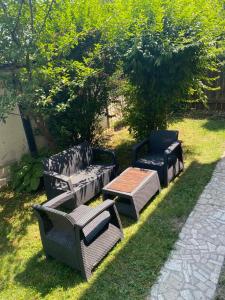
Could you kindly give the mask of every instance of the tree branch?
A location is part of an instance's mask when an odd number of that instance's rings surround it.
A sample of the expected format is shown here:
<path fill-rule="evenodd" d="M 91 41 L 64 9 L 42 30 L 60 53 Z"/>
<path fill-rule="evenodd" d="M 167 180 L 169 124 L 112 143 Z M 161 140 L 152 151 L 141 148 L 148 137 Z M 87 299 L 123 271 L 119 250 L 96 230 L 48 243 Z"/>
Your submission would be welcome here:
<path fill-rule="evenodd" d="M 30 13 L 31 27 L 32 33 L 34 33 L 34 22 L 33 9 L 32 0 L 29 0 L 29 5 Z"/>
<path fill-rule="evenodd" d="M 12 32 L 14 36 L 16 31 L 16 30 L 19 23 L 19 20 L 21 15 L 22 9 L 24 2 L 24 0 L 21 0 L 20 6 L 18 12 L 16 23 L 13 31 Z"/>
<path fill-rule="evenodd" d="M 40 34 L 41 33 L 45 26 L 45 24 L 47 20 L 48 16 L 50 13 L 52 9 L 53 3 L 54 5 L 55 0 L 52 0 L 46 14 L 42 25 L 40 30 Z"/>
<path fill-rule="evenodd" d="M 13 41 L 19 46 L 20 44 L 15 34 L 15 32 L 17 28 L 20 17 L 21 16 L 22 8 L 24 1 L 25 0 L 21 0 L 21 2 L 18 13 L 16 22 L 15 26 L 13 30 L 9 30 Z M 6 5 L 1 1 L 1 6 L 3 10 L 6 17 L 7 18 L 11 17 L 8 14 Z"/>

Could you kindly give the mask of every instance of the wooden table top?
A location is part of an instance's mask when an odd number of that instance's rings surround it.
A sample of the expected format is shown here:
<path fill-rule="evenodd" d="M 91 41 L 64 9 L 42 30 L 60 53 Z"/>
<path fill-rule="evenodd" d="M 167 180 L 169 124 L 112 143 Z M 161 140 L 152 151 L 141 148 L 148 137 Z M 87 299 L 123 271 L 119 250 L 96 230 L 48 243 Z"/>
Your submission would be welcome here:
<path fill-rule="evenodd" d="M 144 180 L 155 172 L 150 170 L 146 170 L 137 168 L 128 168 L 123 172 L 115 179 L 110 183 L 106 186 L 106 189 L 115 190 L 121 192 L 130 193 L 136 189 Z"/>

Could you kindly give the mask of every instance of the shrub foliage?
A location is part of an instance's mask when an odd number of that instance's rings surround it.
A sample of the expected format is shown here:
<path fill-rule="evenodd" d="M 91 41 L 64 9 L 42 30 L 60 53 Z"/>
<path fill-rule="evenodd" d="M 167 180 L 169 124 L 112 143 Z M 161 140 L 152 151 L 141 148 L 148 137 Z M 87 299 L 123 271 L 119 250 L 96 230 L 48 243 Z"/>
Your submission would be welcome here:
<path fill-rule="evenodd" d="M 41 157 L 39 157 L 35 158 L 28 154 L 24 154 L 19 163 L 15 163 L 11 166 L 10 175 L 11 173 L 10 184 L 13 189 L 14 190 L 18 192 L 32 192 L 36 191 L 39 187 L 41 182 L 41 178 L 43 175 L 43 167 L 41 161 Z"/>
<path fill-rule="evenodd" d="M 133 42 L 127 52 L 124 69 L 130 83 L 130 87 L 127 99 L 126 114 L 127 121 L 131 129 L 136 136 L 141 137 L 148 135 L 151 130 L 160 128 L 164 130 L 167 126 L 175 104 L 185 100 L 187 101 L 194 100 L 200 100 L 204 101 L 204 88 L 206 88 L 207 79 L 205 75 L 209 70 L 209 66 L 216 62 L 211 58 L 210 62 L 203 42 L 196 40 L 195 36 L 190 30 L 186 32 L 185 36 L 180 35 L 181 29 L 165 22 L 163 31 L 154 33 L 154 34 L 144 31 L 139 37 L 134 39 Z"/>
<path fill-rule="evenodd" d="M 126 0 L 102 1 L 98 0 L 54 1 L 9 1 L 0 3 L 0 19 L 1 25 L 0 36 L 1 52 L 0 50 L 1 70 L 8 66 L 7 72 L 0 74 L 8 90 L 0 99 L 0 117 L 4 118 L 15 104 L 19 104 L 27 114 L 31 115 L 42 133 L 53 147 L 56 141 L 66 145 L 86 139 L 92 140 L 99 123 L 99 116 L 103 113 L 111 99 L 110 94 L 110 77 L 122 66 L 122 82 L 126 82 L 127 97 L 126 118 L 130 128 L 136 136 L 143 136 L 153 128 L 166 128 L 174 104 L 182 101 L 205 100 L 205 91 L 212 86 L 213 79 L 208 76 L 217 77 L 216 71 L 220 62 L 216 59 L 224 50 L 224 37 L 225 19 L 224 0 L 168 0 L 164 1 L 154 0 Z"/>

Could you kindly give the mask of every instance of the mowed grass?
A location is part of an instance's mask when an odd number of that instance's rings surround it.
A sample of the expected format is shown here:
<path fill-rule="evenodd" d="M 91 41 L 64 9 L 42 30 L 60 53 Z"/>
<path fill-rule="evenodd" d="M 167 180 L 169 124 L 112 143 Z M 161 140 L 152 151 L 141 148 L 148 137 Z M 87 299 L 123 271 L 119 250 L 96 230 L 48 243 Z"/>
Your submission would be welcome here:
<path fill-rule="evenodd" d="M 183 141 L 185 156 L 185 171 L 168 188 L 163 190 L 143 211 L 140 219 L 137 223 L 125 217 L 121 217 L 125 236 L 124 240 L 118 244 L 103 261 L 96 270 L 88 283 L 83 280 L 79 273 L 54 260 L 46 260 L 42 248 L 37 221 L 32 212 L 32 204 L 44 202 L 45 194 L 32 195 L 16 194 L 6 189 L 0 192 L 0 299 L 114 299 L 144 299 L 159 273 L 172 248 L 185 221 L 195 204 L 204 187 L 210 179 L 214 168 L 225 147 L 225 124 L 224 119 L 186 118 L 174 123 L 171 127 L 180 130 L 180 137 Z M 135 142 L 126 129 L 108 133 L 108 146 L 116 149 L 122 170 L 131 164 L 131 147 Z M 102 200 L 98 199 L 98 203 Z"/>

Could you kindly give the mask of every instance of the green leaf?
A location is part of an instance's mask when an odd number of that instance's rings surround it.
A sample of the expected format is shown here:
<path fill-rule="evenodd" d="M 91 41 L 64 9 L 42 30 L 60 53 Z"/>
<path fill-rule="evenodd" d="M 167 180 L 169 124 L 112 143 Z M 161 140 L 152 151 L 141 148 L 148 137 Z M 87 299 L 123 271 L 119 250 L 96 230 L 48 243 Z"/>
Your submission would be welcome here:
<path fill-rule="evenodd" d="M 32 177 L 31 179 L 30 186 L 29 187 L 30 191 L 36 191 L 38 189 L 40 182 L 40 178 L 36 177 Z"/>

